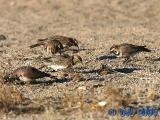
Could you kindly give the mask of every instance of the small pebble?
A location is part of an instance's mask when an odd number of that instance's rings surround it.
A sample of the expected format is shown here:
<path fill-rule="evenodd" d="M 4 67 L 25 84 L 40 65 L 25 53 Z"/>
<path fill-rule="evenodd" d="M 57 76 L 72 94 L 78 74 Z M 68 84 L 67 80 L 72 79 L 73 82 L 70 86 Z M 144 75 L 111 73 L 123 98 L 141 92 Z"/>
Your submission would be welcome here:
<path fill-rule="evenodd" d="M 87 90 L 87 87 L 85 86 L 81 86 L 77 88 L 80 90 Z"/>
<path fill-rule="evenodd" d="M 102 107 L 104 107 L 106 105 L 106 101 L 101 101 L 97 103 L 99 104 L 98 105 Z"/>

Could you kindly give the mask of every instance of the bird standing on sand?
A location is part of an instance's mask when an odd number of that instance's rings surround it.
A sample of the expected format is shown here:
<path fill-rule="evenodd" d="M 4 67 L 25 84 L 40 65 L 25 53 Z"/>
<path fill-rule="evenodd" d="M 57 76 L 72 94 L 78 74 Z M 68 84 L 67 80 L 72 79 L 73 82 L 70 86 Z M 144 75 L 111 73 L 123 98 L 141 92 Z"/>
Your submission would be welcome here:
<path fill-rule="evenodd" d="M 63 45 L 57 40 L 51 40 L 53 41 L 49 41 L 45 44 L 45 48 L 48 54 L 51 54 L 60 53 L 61 56 L 61 54 L 63 49 Z"/>
<path fill-rule="evenodd" d="M 45 66 L 47 66 L 52 69 L 56 71 L 61 70 L 67 68 L 69 68 L 78 63 L 82 63 L 82 58 L 80 56 L 76 55 L 70 56 L 65 54 L 61 56 L 56 56 L 48 58 L 44 58 L 44 62 Z"/>
<path fill-rule="evenodd" d="M 43 42 L 47 40 L 56 40 L 60 41 L 65 49 L 66 50 L 70 50 L 70 47 L 76 47 L 77 51 L 79 50 L 78 41 L 74 38 L 64 36 L 58 35 L 54 35 L 56 36 L 52 36 L 48 38 L 40 39 L 39 38 L 38 42 Z"/>
<path fill-rule="evenodd" d="M 55 77 L 47 73 L 41 71 L 33 67 L 27 66 L 22 66 L 24 67 L 20 67 L 15 70 L 14 71 L 10 73 L 5 76 L 4 75 L 4 79 L 8 80 L 13 79 L 18 79 L 23 82 L 30 82 L 35 80 L 36 79 L 42 78 L 44 77 L 48 77 L 52 78 Z"/>
<path fill-rule="evenodd" d="M 110 52 L 114 54 L 118 57 L 126 58 L 125 59 L 124 63 L 125 63 L 129 62 L 131 57 L 132 57 L 136 54 L 140 52 L 151 52 L 151 50 L 147 48 L 145 47 L 147 46 L 141 46 L 125 43 L 118 45 L 114 45 L 110 48 Z"/>
<path fill-rule="evenodd" d="M 30 48 L 39 47 L 37 46 L 43 45 L 47 52 L 47 53 L 52 55 L 58 53 L 61 55 L 63 49 L 63 45 L 61 44 L 62 43 L 57 40 L 50 40 L 46 42 L 41 42 L 30 46 Z"/>

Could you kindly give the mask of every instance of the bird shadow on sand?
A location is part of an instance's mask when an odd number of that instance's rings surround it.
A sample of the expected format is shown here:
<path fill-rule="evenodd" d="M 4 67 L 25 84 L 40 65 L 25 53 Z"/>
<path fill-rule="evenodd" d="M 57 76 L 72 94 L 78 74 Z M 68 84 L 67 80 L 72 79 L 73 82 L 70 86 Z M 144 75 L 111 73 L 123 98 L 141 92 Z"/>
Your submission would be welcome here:
<path fill-rule="evenodd" d="M 116 68 L 116 69 L 113 69 L 114 72 L 113 73 L 110 73 L 110 74 L 123 73 L 123 74 L 128 74 L 138 70 L 141 70 L 139 68 Z M 85 80 L 90 81 L 90 80 L 98 80 L 98 81 L 103 81 L 106 80 L 109 81 L 109 78 L 107 77 L 107 80 L 106 77 L 102 77 L 101 75 L 100 76 L 93 76 L 88 78 L 88 79 Z M 97 73 L 98 70 L 85 71 L 85 73 Z M 105 75 L 109 75 L 109 73 Z M 83 72 L 84 73 L 84 72 Z M 101 76 L 101 77 L 100 76 Z"/>
<path fill-rule="evenodd" d="M 69 79 L 65 78 L 59 78 L 61 79 L 57 78 L 56 79 L 46 80 L 39 80 L 33 81 L 29 83 L 21 82 L 16 82 L 16 84 L 21 85 L 29 84 L 34 85 L 40 84 L 41 86 L 41 84 L 44 85 L 52 85 L 54 83 L 60 83 L 69 82 Z"/>
<path fill-rule="evenodd" d="M 54 83 L 60 83 L 69 82 L 69 79 L 65 78 L 59 78 L 61 79 L 56 78 L 56 79 L 49 80 L 45 81 L 46 80 L 42 81 L 35 81 L 30 84 L 43 84 L 50 85 Z"/>
<path fill-rule="evenodd" d="M 131 73 L 138 70 L 142 70 L 140 68 L 132 67 L 133 68 L 129 67 L 124 67 L 126 68 L 115 68 L 110 70 L 114 71 L 111 73 L 117 73 L 115 72 L 123 73 L 128 74 L 126 73 Z M 88 74 L 91 73 L 97 73 L 102 69 L 82 69 L 82 68 L 75 71 L 78 73 Z M 106 70 L 107 70 L 107 69 L 106 68 Z"/>
<path fill-rule="evenodd" d="M 131 73 L 137 70 L 140 70 L 140 68 L 116 68 L 112 70 L 114 70 L 114 71 L 127 74 L 127 73 Z"/>
<path fill-rule="evenodd" d="M 91 51 L 96 49 L 91 49 L 83 48 L 79 48 L 79 51 Z"/>
<path fill-rule="evenodd" d="M 116 59 L 118 57 L 111 55 L 103 55 L 95 59 L 98 60 L 109 60 Z"/>
<path fill-rule="evenodd" d="M 42 106 L 32 106 L 34 107 L 30 106 L 26 106 L 22 105 L 20 106 L 21 105 L 17 106 L 13 106 L 6 108 L 9 110 L 7 111 L 12 111 L 13 113 L 17 115 L 22 114 L 30 114 L 28 113 L 33 114 L 39 114 L 45 112 L 45 108 Z"/>

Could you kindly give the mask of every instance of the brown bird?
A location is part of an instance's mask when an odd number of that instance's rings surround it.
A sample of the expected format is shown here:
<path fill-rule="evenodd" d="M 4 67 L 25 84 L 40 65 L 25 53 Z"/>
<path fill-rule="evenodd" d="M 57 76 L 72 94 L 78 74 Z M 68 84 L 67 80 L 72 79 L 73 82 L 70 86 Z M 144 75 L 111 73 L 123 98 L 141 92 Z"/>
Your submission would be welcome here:
<path fill-rule="evenodd" d="M 52 69 L 56 71 L 61 70 L 67 68 L 69 68 L 73 66 L 78 63 L 82 63 L 82 58 L 81 57 L 77 55 L 71 56 L 65 54 L 61 56 L 56 56 L 48 58 L 45 58 L 44 61 L 45 66 L 47 66 Z"/>
<path fill-rule="evenodd" d="M 30 82 L 36 79 L 42 78 L 44 77 L 48 77 L 52 78 L 55 77 L 47 73 L 41 71 L 33 67 L 27 66 L 22 66 L 24 67 L 20 67 L 15 70 L 12 72 L 4 76 L 4 79 L 8 80 L 13 79 L 19 79 L 21 81 L 26 82 Z"/>
<path fill-rule="evenodd" d="M 114 45 L 110 48 L 110 52 L 114 54 L 118 57 L 126 58 L 125 59 L 124 63 L 125 63 L 129 62 L 131 57 L 132 57 L 136 54 L 140 52 L 151 52 L 151 50 L 147 48 L 145 47 L 147 46 L 141 46 L 125 43 L 118 45 Z"/>
<path fill-rule="evenodd" d="M 51 55 L 58 53 L 61 55 L 63 48 L 63 44 L 62 46 L 61 42 L 58 42 L 60 41 L 53 39 L 55 40 L 50 40 L 46 42 L 40 42 L 36 44 L 30 46 L 30 48 L 33 48 L 38 46 L 43 45 L 46 50 L 48 54 L 53 54 Z"/>
<path fill-rule="evenodd" d="M 51 54 L 60 53 L 61 56 L 61 54 L 63 49 L 63 45 L 61 44 L 62 43 L 57 40 L 50 40 L 52 41 L 48 41 L 45 45 L 45 49 L 46 49 L 48 54 Z"/>
<path fill-rule="evenodd" d="M 48 40 L 56 40 L 60 41 L 65 49 L 68 50 L 71 48 L 69 47 L 76 47 L 79 51 L 78 41 L 74 38 L 64 36 L 56 35 L 54 36 L 52 36 L 48 38 L 43 39 L 39 39 L 38 42 L 42 42 Z"/>

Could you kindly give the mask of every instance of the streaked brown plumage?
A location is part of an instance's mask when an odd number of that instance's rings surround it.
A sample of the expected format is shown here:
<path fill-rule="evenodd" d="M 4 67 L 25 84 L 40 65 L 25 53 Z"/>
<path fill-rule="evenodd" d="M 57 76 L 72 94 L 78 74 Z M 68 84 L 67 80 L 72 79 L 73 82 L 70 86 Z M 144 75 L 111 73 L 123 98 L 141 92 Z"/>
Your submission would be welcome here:
<path fill-rule="evenodd" d="M 60 53 L 61 54 L 63 49 L 63 45 L 61 44 L 62 43 L 57 40 L 50 40 L 52 41 L 48 41 L 45 45 L 45 49 L 47 50 L 47 53 L 51 54 Z"/>
<path fill-rule="evenodd" d="M 50 40 L 46 42 L 41 42 L 30 46 L 30 48 L 33 48 L 38 46 L 43 45 L 46 50 L 48 54 L 54 54 L 59 53 L 61 55 L 63 49 L 63 45 L 61 44 L 62 43 L 57 40 Z"/>
<path fill-rule="evenodd" d="M 56 36 L 52 36 L 48 38 L 43 39 L 39 39 L 38 42 L 42 42 L 48 40 L 57 40 L 61 42 L 63 46 L 66 50 L 73 46 L 78 48 L 79 50 L 78 41 L 74 38 L 69 37 L 58 35 L 54 35 Z"/>
<path fill-rule="evenodd" d="M 49 74 L 44 72 L 43 72 L 33 67 L 27 66 L 22 66 L 24 67 L 20 67 L 15 70 L 14 71 L 10 73 L 5 76 L 4 75 L 4 79 L 18 79 L 24 82 L 30 82 L 36 79 L 46 77 L 52 77 L 50 78 L 55 77 Z"/>
<path fill-rule="evenodd" d="M 140 52 L 150 52 L 152 51 L 147 48 L 145 47 L 147 46 L 141 46 L 125 43 L 118 45 L 114 45 L 110 48 L 110 52 L 114 54 L 118 57 L 126 58 L 125 59 L 124 63 L 125 61 L 125 63 L 128 62 L 129 62 L 130 58 L 134 56 L 136 54 Z"/>
<path fill-rule="evenodd" d="M 64 68 L 69 68 L 78 63 L 82 63 L 82 58 L 80 56 L 76 55 L 70 56 L 65 54 L 61 56 L 56 56 L 48 58 L 45 58 L 44 61 L 45 66 L 47 66 L 51 68 L 56 71 L 59 70 L 66 69 Z"/>

